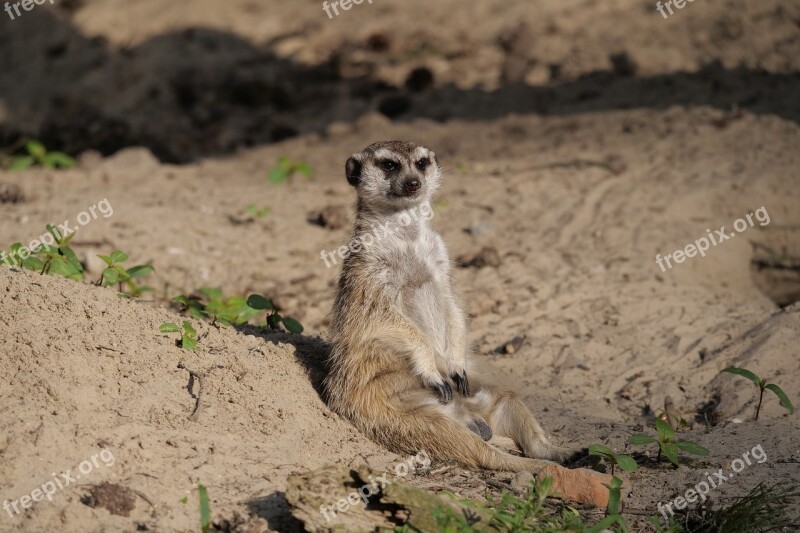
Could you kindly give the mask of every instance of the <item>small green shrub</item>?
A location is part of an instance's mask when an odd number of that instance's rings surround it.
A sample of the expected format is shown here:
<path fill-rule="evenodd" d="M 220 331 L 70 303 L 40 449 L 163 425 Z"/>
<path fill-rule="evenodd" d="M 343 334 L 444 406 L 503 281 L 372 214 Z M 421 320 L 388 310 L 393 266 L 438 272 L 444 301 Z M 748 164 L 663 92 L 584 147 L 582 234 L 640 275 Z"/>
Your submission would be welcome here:
<path fill-rule="evenodd" d="M 180 347 L 186 350 L 195 350 L 197 346 L 197 333 L 195 329 L 189 321 L 183 321 L 183 326 L 181 327 L 174 323 L 162 323 L 158 330 L 162 333 L 180 333 L 182 337 L 175 343 Z"/>
<path fill-rule="evenodd" d="M 274 184 L 280 184 L 292 179 L 294 175 L 299 174 L 309 177 L 314 173 L 313 168 L 307 163 L 294 161 L 288 157 L 283 156 L 278 159 L 277 165 L 270 170 L 268 174 L 268 180 Z"/>
<path fill-rule="evenodd" d="M 640 434 L 632 435 L 629 439 L 629 443 L 633 445 L 645 445 L 654 443 L 658 443 L 659 450 L 656 462 L 660 462 L 662 454 L 668 458 L 674 465 L 679 466 L 678 456 L 680 451 L 702 456 L 708 456 L 709 450 L 690 441 L 680 440 L 675 440 L 676 430 L 669 424 L 658 417 L 655 422 L 655 426 L 657 433 L 657 438 L 644 434 Z"/>
<path fill-rule="evenodd" d="M 48 151 L 42 143 L 36 140 L 28 140 L 25 144 L 26 155 L 16 156 L 11 158 L 9 166 L 9 170 L 23 170 L 31 167 L 37 165 L 48 168 L 73 168 L 76 164 L 74 159 L 63 152 L 53 151 Z"/>
<path fill-rule="evenodd" d="M 140 287 L 135 280 L 147 277 L 154 272 L 153 266 L 149 264 L 143 265 L 137 265 L 126 269 L 120 264 L 128 260 L 129 255 L 120 250 L 112 251 L 111 256 L 97 255 L 107 265 L 96 284 L 99 286 L 110 286 L 118 283 L 118 290 L 122 295 L 130 297 L 139 297 L 145 292 L 154 291 L 152 287 L 146 286 Z"/>
<path fill-rule="evenodd" d="M 588 447 L 589 453 L 607 460 L 611 466 L 611 473 L 613 476 L 615 466 L 619 466 L 621 470 L 628 472 L 637 471 L 638 465 L 632 456 L 624 454 L 616 454 L 609 447 L 598 444 L 593 444 Z"/>
<path fill-rule="evenodd" d="M 734 374 L 746 378 L 755 384 L 759 389 L 760 394 L 755 416 L 754 420 L 758 421 L 758 418 L 763 399 L 764 391 L 769 390 L 773 392 L 779 399 L 781 405 L 788 411 L 790 415 L 795 411 L 791 401 L 782 389 L 777 385 L 773 383 L 768 383 L 766 379 L 759 378 L 756 374 L 743 368 L 733 367 L 728 367 L 720 372 Z"/>

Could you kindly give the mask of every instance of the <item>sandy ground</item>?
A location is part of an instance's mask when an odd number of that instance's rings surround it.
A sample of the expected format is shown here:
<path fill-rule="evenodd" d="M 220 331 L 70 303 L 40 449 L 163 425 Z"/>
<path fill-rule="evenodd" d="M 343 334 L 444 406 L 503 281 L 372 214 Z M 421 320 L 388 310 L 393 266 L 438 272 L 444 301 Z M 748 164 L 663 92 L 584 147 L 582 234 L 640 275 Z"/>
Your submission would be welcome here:
<path fill-rule="evenodd" d="M 607 443 L 623 451 L 627 437 L 667 407 L 690 422 L 686 437 L 712 449 L 711 457 L 679 467 L 643 468 L 629 476 L 628 519 L 642 529 L 647 514 L 760 444 L 767 457 L 711 493 L 713 505 L 722 505 L 764 481 L 800 482 L 800 429 L 773 396 L 766 396 L 758 423 L 752 421 L 758 396 L 750 383 L 718 371 L 733 364 L 772 379 L 800 404 L 800 295 L 799 272 L 762 266 L 800 255 L 800 53 L 800 9 L 794 2 L 697 2 L 665 21 L 648 5 L 627 0 L 515 2 L 378 2 L 356 8 L 329 22 L 317 3 L 203 2 L 75 2 L 38 6 L 18 20 L 1 22 L 0 136 L 9 143 L 26 133 L 81 156 L 76 170 L 0 172 L 0 187 L 18 186 L 22 201 L 0 204 L 0 245 L 37 238 L 49 222 L 77 225 L 79 214 L 106 199 L 114 212 L 81 226 L 73 244 L 92 281 L 100 276 L 96 254 L 122 248 L 134 263 L 153 262 L 155 291 L 136 303 L 118 298 L 112 289 L 0 267 L 0 499 L 15 500 L 107 448 L 114 457 L 18 516 L 0 515 L 2 531 L 197 531 L 197 483 L 207 485 L 217 526 L 224 531 L 295 531 L 283 494 L 287 475 L 331 463 L 387 468 L 401 459 L 375 445 L 327 409 L 318 393 L 329 309 L 338 272 L 319 257 L 347 242 L 349 227 L 328 228 L 309 222 L 324 208 L 348 217 L 354 197 L 342 174 L 345 157 L 376 139 L 409 138 L 433 146 L 447 172 L 431 224 L 442 233 L 454 259 L 494 247 L 500 260 L 483 267 L 457 267 L 456 282 L 471 316 L 469 336 L 477 355 L 519 380 L 519 391 L 556 441 L 566 445 Z M 197 353 L 183 352 L 157 326 L 181 319 L 168 297 L 219 286 L 228 294 L 264 293 L 306 326 L 304 336 L 294 336 L 250 328 L 218 328 L 196 321 L 201 338 Z M 409 478 L 414 483 L 482 498 L 488 479 L 505 483 L 510 475 L 457 471 Z M 664 271 L 655 261 L 723 227 L 733 237 Z M 265 174 L 283 154 L 312 164 L 315 174 L 280 185 L 269 184 Z M 180 365 L 206 374 L 200 415 L 190 421 L 198 385 Z M 120 485 L 115 498 L 85 497 L 103 481 Z M 262 219 L 243 214 L 249 203 L 272 210 Z M 750 214 L 753 222 L 737 233 L 734 223 Z"/>

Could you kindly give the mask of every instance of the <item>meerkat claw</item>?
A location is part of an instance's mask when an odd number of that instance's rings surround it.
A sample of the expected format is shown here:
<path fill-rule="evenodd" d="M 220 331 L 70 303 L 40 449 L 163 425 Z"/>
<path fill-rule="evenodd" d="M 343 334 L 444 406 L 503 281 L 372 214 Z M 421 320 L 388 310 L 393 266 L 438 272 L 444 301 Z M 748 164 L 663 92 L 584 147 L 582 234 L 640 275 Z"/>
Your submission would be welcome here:
<path fill-rule="evenodd" d="M 443 382 L 444 383 L 434 385 L 434 389 L 436 390 L 440 397 L 440 402 L 445 404 L 450 402 L 452 399 L 452 389 L 449 383 Z"/>
<path fill-rule="evenodd" d="M 468 429 L 481 437 L 483 441 L 487 441 L 491 439 L 493 434 L 490 426 L 482 419 L 477 418 L 473 420 L 467 424 Z"/>
<path fill-rule="evenodd" d="M 457 391 L 461 393 L 465 396 L 470 396 L 471 394 L 468 377 L 465 370 L 461 373 L 455 373 L 451 375 L 451 378 L 454 382 L 456 386 Z"/>

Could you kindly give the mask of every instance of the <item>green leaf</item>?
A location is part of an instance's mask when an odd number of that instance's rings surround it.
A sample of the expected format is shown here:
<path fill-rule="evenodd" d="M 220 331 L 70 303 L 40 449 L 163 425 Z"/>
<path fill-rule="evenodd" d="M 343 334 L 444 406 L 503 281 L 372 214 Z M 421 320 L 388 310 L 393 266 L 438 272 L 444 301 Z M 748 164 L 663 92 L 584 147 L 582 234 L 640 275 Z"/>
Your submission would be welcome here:
<path fill-rule="evenodd" d="M 198 490 L 200 513 L 201 529 L 202 533 L 209 533 L 211 526 L 211 511 L 206 487 L 202 484 L 198 484 Z"/>
<path fill-rule="evenodd" d="M 102 274 L 104 285 L 107 286 L 115 284 L 120 281 L 118 271 L 110 267 L 104 270 Z"/>
<path fill-rule="evenodd" d="M 790 400 L 783 390 L 776 384 L 770 383 L 765 386 L 765 388 L 770 390 L 778 397 L 780 401 L 780 405 L 787 409 L 790 415 L 792 415 L 794 411 L 794 408 Z"/>
<path fill-rule="evenodd" d="M 253 294 L 248 297 L 246 302 L 248 306 L 254 309 L 261 310 L 269 310 L 273 309 L 273 305 L 271 301 L 263 296 L 257 294 Z"/>
<path fill-rule="evenodd" d="M 657 442 L 657 439 L 651 436 L 643 434 L 636 434 L 631 436 L 630 435 L 628 442 L 633 445 L 645 445 Z"/>
<path fill-rule="evenodd" d="M 599 522 L 594 526 L 586 530 L 587 533 L 600 533 L 607 530 L 621 518 L 619 515 L 609 515 Z"/>
<path fill-rule="evenodd" d="M 119 250 L 114 250 L 111 255 L 111 258 L 114 263 L 120 263 L 126 261 L 127 261 L 129 256 L 124 252 Z"/>
<path fill-rule="evenodd" d="M 66 246 L 60 246 L 59 251 L 67 260 L 74 268 L 75 270 L 81 274 L 81 278 L 82 280 L 83 267 L 78 259 L 76 254 L 70 247 Z"/>
<path fill-rule="evenodd" d="M 74 231 L 64 238 L 59 242 L 59 246 L 62 247 L 68 245 L 73 238 L 77 235 L 77 231 Z"/>
<path fill-rule="evenodd" d="M 159 331 L 162 333 L 170 333 L 179 332 L 181 331 L 180 327 L 176 324 L 172 323 L 164 323 L 159 327 Z"/>
<path fill-rule="evenodd" d="M 142 278 L 146 277 L 150 275 L 154 272 L 154 266 L 147 264 L 149 265 L 139 265 L 132 267 L 126 271 L 131 278 Z"/>
<path fill-rule="evenodd" d="M 283 317 L 282 323 L 290 333 L 295 334 L 301 334 L 304 330 L 304 329 L 300 322 L 295 319 L 291 317 L 287 316 L 288 317 Z"/>
<path fill-rule="evenodd" d="M 32 167 L 35 163 L 34 157 L 28 156 L 21 156 L 13 159 L 9 167 L 10 170 L 17 171 L 26 169 Z"/>
<path fill-rule="evenodd" d="M 307 177 L 311 176 L 313 173 L 313 168 L 308 164 L 304 162 L 301 162 L 296 165 L 295 169 L 300 173 L 306 176 Z"/>
<path fill-rule="evenodd" d="M 68 260 L 60 256 L 55 256 L 50 260 L 47 273 L 61 276 L 78 281 L 82 280 L 83 276 L 82 271 L 77 270 Z"/>
<path fill-rule="evenodd" d="M 609 515 L 615 515 L 619 513 L 619 507 L 621 496 L 621 489 L 623 484 L 621 480 L 614 475 L 609 485 L 609 500 L 607 508 Z"/>
<path fill-rule="evenodd" d="M 41 142 L 34 140 L 29 140 L 26 144 L 26 149 L 29 154 L 38 160 L 42 160 L 42 158 L 46 155 L 47 151 L 43 144 Z"/>
<path fill-rule="evenodd" d="M 679 452 L 679 448 L 677 444 L 669 442 L 661 443 L 660 445 L 662 453 L 674 464 L 679 467 L 678 456 Z"/>
<path fill-rule="evenodd" d="M 59 231 L 55 226 L 51 224 L 47 224 L 46 227 L 47 231 L 53 236 L 56 242 L 60 245 L 62 241 L 62 237 Z"/>
<path fill-rule="evenodd" d="M 41 271 L 44 267 L 44 263 L 36 257 L 29 257 L 21 261 L 22 262 L 21 266 L 29 270 L 36 271 Z"/>
<path fill-rule="evenodd" d="M 186 335 L 193 338 L 196 337 L 197 333 L 195 329 L 189 321 L 183 321 L 183 325 L 184 331 Z"/>
<path fill-rule="evenodd" d="M 674 428 L 669 424 L 660 418 L 656 418 L 655 425 L 657 431 L 659 436 L 659 441 L 666 442 L 670 440 L 676 433 Z"/>
<path fill-rule="evenodd" d="M 268 176 L 268 181 L 274 184 L 279 184 L 284 182 L 288 179 L 289 175 L 289 169 L 282 167 L 275 167 L 269 171 Z"/>
<path fill-rule="evenodd" d="M 109 256 L 99 255 L 98 253 L 97 257 L 104 261 L 108 266 L 111 266 L 113 264 L 113 260 Z"/>
<path fill-rule="evenodd" d="M 198 291 L 203 295 L 211 302 L 221 301 L 223 298 L 223 291 L 219 288 L 202 288 Z"/>
<path fill-rule="evenodd" d="M 721 372 L 725 372 L 733 374 L 744 377 L 761 387 L 761 379 L 757 375 L 750 371 L 742 368 L 734 367 L 729 367 L 722 370 Z"/>
<path fill-rule="evenodd" d="M 709 450 L 695 443 L 688 441 L 676 441 L 675 443 L 680 449 L 684 451 L 692 454 L 702 456 L 706 456 L 710 454 Z"/>
<path fill-rule="evenodd" d="M 613 459 L 615 453 L 611 449 L 606 446 L 598 444 L 589 445 L 588 450 L 590 454 L 602 457 L 608 459 Z"/>
<path fill-rule="evenodd" d="M 197 342 L 194 338 L 187 335 L 183 335 L 181 341 L 181 347 L 186 350 L 195 350 L 197 346 Z"/>
<path fill-rule="evenodd" d="M 72 168 L 76 166 L 76 162 L 73 158 L 62 152 L 55 151 L 47 154 L 44 158 L 44 162 L 46 166 L 54 167 L 67 168 Z"/>
<path fill-rule="evenodd" d="M 614 459 L 622 471 L 631 472 L 637 470 L 638 466 L 636 462 L 632 456 L 624 454 L 615 454 Z"/>

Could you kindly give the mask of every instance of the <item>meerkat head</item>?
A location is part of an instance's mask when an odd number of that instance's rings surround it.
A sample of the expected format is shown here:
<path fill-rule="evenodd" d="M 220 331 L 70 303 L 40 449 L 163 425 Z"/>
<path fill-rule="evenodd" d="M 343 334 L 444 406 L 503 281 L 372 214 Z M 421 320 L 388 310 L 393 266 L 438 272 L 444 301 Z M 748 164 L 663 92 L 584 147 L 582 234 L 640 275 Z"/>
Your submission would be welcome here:
<path fill-rule="evenodd" d="M 351 156 L 346 163 L 346 176 L 349 183 L 357 189 L 359 199 L 372 208 L 391 210 L 404 209 L 430 200 L 440 183 L 441 173 L 435 153 L 427 148 L 408 141 L 381 141 L 370 145 L 362 151 Z"/>

